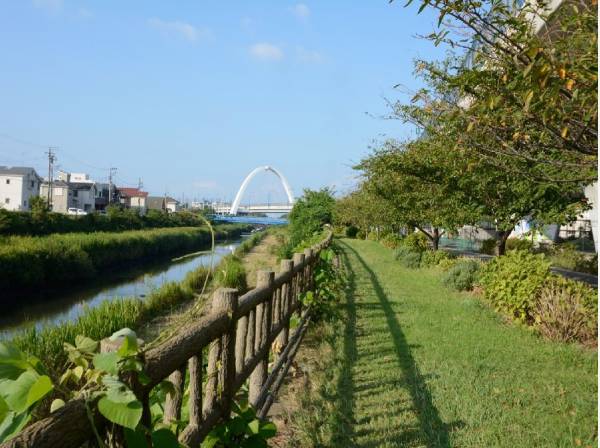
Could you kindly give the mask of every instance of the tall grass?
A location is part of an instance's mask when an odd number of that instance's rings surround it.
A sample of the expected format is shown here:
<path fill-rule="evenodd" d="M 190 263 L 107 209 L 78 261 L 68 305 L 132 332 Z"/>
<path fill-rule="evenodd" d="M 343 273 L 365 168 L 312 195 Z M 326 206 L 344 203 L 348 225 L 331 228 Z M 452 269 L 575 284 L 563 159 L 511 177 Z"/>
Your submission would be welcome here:
<path fill-rule="evenodd" d="M 229 255 L 224 257 L 216 270 L 215 275 L 216 283 L 218 287 L 237 288 L 240 293 L 244 293 L 248 288 L 246 281 L 246 272 L 243 264 L 240 258 L 235 255 Z"/>
<path fill-rule="evenodd" d="M 105 268 L 132 262 L 141 259 L 161 256 L 186 251 L 195 250 L 210 244 L 211 234 L 207 228 L 184 227 L 131 231 L 119 233 L 101 232 L 88 234 L 82 233 L 58 234 L 42 237 L 27 237 L 15 236 L 3 238 L 0 248 L 0 290 L 41 287 L 89 279 Z M 245 226 L 218 226 L 215 231 L 217 240 L 239 236 Z"/>

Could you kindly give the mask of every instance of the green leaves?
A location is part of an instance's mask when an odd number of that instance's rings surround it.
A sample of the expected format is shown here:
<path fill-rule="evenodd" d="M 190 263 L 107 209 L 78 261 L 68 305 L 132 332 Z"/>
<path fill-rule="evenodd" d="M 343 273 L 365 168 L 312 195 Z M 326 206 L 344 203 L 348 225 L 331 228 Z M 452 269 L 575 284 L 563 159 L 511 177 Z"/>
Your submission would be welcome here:
<path fill-rule="evenodd" d="M 98 403 L 98 409 L 103 416 L 110 421 L 121 426 L 134 430 L 138 424 L 141 418 L 143 410 L 142 405 L 138 400 L 124 401 L 115 401 L 107 396 L 101 398 Z M 110 395 L 114 398 L 122 398 L 118 395 Z"/>
<path fill-rule="evenodd" d="M 31 409 L 54 389 L 52 382 L 48 376 L 43 374 L 43 368 L 37 358 L 28 356 L 10 344 L 0 343 L 0 442 L 7 440 L 19 432 L 22 428 L 31 418 Z"/>

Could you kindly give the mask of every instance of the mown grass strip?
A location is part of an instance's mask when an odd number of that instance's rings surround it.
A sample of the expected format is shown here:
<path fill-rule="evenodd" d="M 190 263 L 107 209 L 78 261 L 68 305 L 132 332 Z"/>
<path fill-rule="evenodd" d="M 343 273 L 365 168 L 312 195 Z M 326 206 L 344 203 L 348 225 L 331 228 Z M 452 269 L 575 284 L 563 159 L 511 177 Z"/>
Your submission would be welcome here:
<path fill-rule="evenodd" d="M 546 341 L 525 328 L 504 322 L 501 317 L 472 294 L 449 291 L 441 285 L 439 269 L 412 270 L 401 267 L 391 251 L 374 242 L 343 239 L 341 244 L 349 282 L 341 319 L 318 330 L 326 337 L 317 346 L 308 362 L 313 364 L 310 387 L 305 391 L 308 395 L 294 419 L 298 426 L 290 446 L 354 447 L 451 446 L 548 447 L 597 446 L 597 352 L 577 346 Z"/>

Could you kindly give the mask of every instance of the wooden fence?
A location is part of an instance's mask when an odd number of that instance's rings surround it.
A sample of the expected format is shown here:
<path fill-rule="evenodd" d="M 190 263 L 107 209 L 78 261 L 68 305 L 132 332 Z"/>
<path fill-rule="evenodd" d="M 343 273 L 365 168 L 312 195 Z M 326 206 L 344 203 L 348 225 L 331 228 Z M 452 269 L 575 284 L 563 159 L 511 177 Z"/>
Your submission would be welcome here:
<path fill-rule="evenodd" d="M 149 399 L 151 390 L 167 377 L 175 385 L 175 393 L 169 393 L 164 408 L 164 422 L 180 420 L 186 375 L 189 379 L 189 422 L 179 435 L 180 441 L 189 446 L 197 446 L 216 424 L 229 416 L 233 396 L 249 378 L 249 399 L 261 418 L 265 417 L 294 357 L 310 320 L 309 310 L 303 310 L 298 297 L 313 287 L 313 269 L 321 250 L 329 245 L 332 237 L 331 232 L 323 241 L 300 254 L 294 254 L 293 260 L 281 260 L 281 272 L 259 271 L 257 287 L 239 297 L 236 289 L 219 288 L 214 294 L 210 314 L 178 332 L 160 345 L 143 353 L 144 369 L 150 380 L 146 385 L 133 382 L 134 392 L 143 405 L 142 423 L 150 428 L 151 420 Z M 49 417 L 33 424 L 1 447 L 77 448 L 95 436 L 84 400 L 72 400 Z M 302 317 L 293 335 L 289 336 L 291 316 L 296 312 Z M 106 422 L 95 413 L 96 428 L 103 428 Z M 275 357 L 271 372 L 267 371 L 271 350 Z M 207 369 L 203 368 L 203 357 L 208 346 Z"/>

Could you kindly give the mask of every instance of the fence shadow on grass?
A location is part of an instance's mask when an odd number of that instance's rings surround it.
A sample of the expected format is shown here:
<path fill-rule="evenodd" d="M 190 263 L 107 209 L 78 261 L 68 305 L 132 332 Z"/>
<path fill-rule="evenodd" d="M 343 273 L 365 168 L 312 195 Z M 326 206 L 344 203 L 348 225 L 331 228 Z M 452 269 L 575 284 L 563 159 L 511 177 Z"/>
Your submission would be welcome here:
<path fill-rule="evenodd" d="M 431 394 L 425 382 L 425 376 L 421 374 L 411 352 L 412 345 L 408 343 L 399 323 L 396 317 L 395 304 L 391 304 L 376 275 L 356 250 L 342 242 L 346 264 L 350 270 L 351 265 L 347 262 L 349 252 L 353 255 L 368 275 L 368 279 L 378 300 L 385 317 L 393 343 L 398 365 L 401 369 L 406 379 L 405 385 L 408 389 L 418 417 L 420 430 L 413 428 L 406 428 L 402 437 L 402 442 L 415 442 L 425 444 L 429 447 L 443 448 L 450 447 L 449 434 L 449 429 L 461 426 L 461 421 L 447 425 L 442 421 L 436 408 L 433 403 Z M 368 446 L 377 446 L 377 440 L 373 440 L 370 444 L 360 446 L 364 448 Z M 354 310 L 354 323 L 356 320 L 356 305 L 352 302 Z M 355 274 L 350 272 L 350 278 L 354 278 Z M 372 434 L 373 439 L 377 438 L 377 434 Z M 352 289 L 348 295 L 352 297 Z"/>

